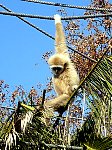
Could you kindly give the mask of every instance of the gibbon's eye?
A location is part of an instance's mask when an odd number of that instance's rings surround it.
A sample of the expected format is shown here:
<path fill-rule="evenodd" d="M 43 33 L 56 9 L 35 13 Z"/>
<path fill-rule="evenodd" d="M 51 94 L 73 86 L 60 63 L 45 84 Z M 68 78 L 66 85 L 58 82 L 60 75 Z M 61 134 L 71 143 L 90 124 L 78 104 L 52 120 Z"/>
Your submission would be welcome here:
<path fill-rule="evenodd" d="M 60 67 L 53 67 L 52 70 L 58 72 L 59 72 L 63 69 Z"/>
<path fill-rule="evenodd" d="M 59 71 L 63 70 L 62 69 L 61 67 L 55 67 L 52 69 Z"/>
<path fill-rule="evenodd" d="M 63 70 L 63 68 L 61 67 L 52 67 L 52 73 L 56 75 L 60 74 Z"/>

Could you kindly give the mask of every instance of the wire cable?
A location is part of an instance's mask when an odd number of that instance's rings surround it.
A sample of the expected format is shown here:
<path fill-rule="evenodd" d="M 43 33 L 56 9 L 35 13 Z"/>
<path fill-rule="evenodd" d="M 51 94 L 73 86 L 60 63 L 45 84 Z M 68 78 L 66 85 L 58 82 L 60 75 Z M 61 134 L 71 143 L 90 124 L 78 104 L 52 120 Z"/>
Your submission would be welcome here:
<path fill-rule="evenodd" d="M 50 2 L 35 0 L 20 0 L 23 1 L 30 2 L 42 4 L 49 5 L 58 6 L 71 8 L 82 9 L 91 10 L 104 11 L 112 12 L 112 9 L 102 8 L 91 7 L 81 6 L 77 6 L 65 4 L 59 3 Z"/>
<path fill-rule="evenodd" d="M 19 19 L 26 23 L 30 26 L 34 28 L 42 33 L 52 39 L 55 40 L 55 38 L 49 34 L 38 27 L 26 20 L 18 16 Z M 74 49 L 69 46 L 67 46 L 68 48 L 69 49 L 77 53 L 85 58 L 90 59 L 88 60 L 92 60 L 91 61 L 96 63 L 97 61 L 85 55 L 79 51 Z M 7 11 L 9 12 L 13 12 L 12 11 L 1 4 L 0 3 L 0 7 L 1 7 Z"/>
<path fill-rule="evenodd" d="M 54 40 L 54 38 L 49 34 L 44 31 L 38 27 L 26 20 L 21 17 L 18 16 L 17 18 L 18 18 L 30 26 L 34 28 L 45 35 Z M 1 4 L 0 3 L 0 7 L 1 7 L 7 11 L 9 12 L 13 12 L 12 11 Z"/>
<path fill-rule="evenodd" d="M 8 15 L 12 16 L 21 17 L 36 18 L 41 19 L 54 20 L 54 17 L 49 16 L 45 16 L 35 15 L 29 14 L 19 13 L 11 12 L 1 11 L 0 14 L 4 15 Z M 112 13 L 108 13 L 110 14 L 99 14 L 91 15 L 77 16 L 73 16 L 63 17 L 60 19 L 65 20 L 80 19 L 94 18 L 103 17 L 112 17 Z"/>

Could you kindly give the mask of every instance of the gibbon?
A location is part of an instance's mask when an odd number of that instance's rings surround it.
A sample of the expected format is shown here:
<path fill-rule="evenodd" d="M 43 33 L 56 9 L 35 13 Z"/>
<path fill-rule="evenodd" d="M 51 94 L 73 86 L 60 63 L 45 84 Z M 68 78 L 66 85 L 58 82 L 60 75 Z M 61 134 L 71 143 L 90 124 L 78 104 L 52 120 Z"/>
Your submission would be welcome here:
<path fill-rule="evenodd" d="M 55 49 L 56 51 L 54 55 L 49 58 L 48 63 L 50 67 L 51 71 L 53 75 L 52 82 L 53 80 L 54 89 L 57 95 L 57 97 L 53 99 L 46 102 L 45 101 L 45 106 L 51 108 L 53 108 L 54 111 L 56 111 L 60 108 L 66 105 L 68 101 L 68 99 L 72 93 L 74 89 L 75 89 L 78 87 L 80 80 L 79 81 L 79 76 L 76 70 L 74 65 L 71 61 L 69 56 L 68 49 L 66 43 L 66 41 L 64 33 L 60 15 L 56 14 L 57 15 L 54 15 L 56 29 L 55 42 Z"/>

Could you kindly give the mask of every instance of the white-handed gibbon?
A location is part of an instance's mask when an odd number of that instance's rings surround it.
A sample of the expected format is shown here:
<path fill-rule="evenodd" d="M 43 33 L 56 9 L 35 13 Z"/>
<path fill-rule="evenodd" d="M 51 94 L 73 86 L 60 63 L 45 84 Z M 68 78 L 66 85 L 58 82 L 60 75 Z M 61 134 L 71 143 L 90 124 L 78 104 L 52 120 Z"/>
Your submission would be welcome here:
<path fill-rule="evenodd" d="M 64 106 L 67 104 L 68 100 L 68 99 L 72 93 L 74 89 L 75 89 L 78 87 L 80 80 L 79 81 L 79 76 L 76 70 L 74 65 L 71 61 L 69 56 L 68 49 L 66 43 L 66 41 L 64 33 L 60 15 L 56 15 L 58 14 L 54 15 L 55 23 L 56 27 L 55 44 L 55 49 L 56 51 L 54 55 L 49 58 L 48 63 L 50 66 L 51 70 L 53 74 L 53 78 L 52 79 L 55 91 L 57 93 L 57 97 L 54 99 L 50 100 L 46 102 L 45 101 L 45 106 L 51 108 L 49 107 L 53 108 L 54 111 L 58 110 L 59 108 Z"/>

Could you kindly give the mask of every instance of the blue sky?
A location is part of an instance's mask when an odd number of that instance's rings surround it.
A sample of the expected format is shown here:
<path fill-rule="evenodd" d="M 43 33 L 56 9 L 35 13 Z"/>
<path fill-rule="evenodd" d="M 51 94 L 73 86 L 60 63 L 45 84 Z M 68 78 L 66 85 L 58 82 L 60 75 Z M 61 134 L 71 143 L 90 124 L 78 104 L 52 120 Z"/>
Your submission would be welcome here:
<path fill-rule="evenodd" d="M 29 90 L 33 85 L 34 87 L 40 82 L 44 86 L 46 85 L 47 77 L 51 76 L 51 74 L 48 66 L 44 60 L 43 61 L 42 56 L 45 52 L 49 51 L 54 50 L 54 41 L 48 37 L 44 35 L 15 17 L 0 15 L 0 69 L 0 79 L 5 80 L 5 83 L 9 84 L 12 89 L 16 86 L 23 85 L 24 89 Z M 0 3 L 15 12 L 40 15 L 45 16 L 52 16 L 57 13 L 57 10 L 61 8 L 60 7 L 56 7 L 45 5 L 37 4 L 33 3 L 23 2 L 19 0 L 0 0 Z M 26 18 L 26 19 L 47 32 L 53 36 L 55 35 L 55 30 L 54 21 L 47 20 L 31 19 Z M 59 0 L 55 1 L 55 0 L 52 2 L 56 2 L 70 4 L 75 5 L 86 6 L 89 4 L 90 0 L 81 0 L 77 1 L 71 0 Z M 83 15 L 83 11 L 81 10 L 71 9 L 67 9 L 68 15 Z M 0 7 L 0 11 L 3 11 L 2 7 L 1 9 Z"/>

